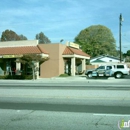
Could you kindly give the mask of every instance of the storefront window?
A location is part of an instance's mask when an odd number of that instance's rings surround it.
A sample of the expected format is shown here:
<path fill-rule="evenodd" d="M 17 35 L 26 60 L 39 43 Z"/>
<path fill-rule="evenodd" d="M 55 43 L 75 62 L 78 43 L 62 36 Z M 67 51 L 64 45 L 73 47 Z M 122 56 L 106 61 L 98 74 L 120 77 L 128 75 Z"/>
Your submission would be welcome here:
<path fill-rule="evenodd" d="M 6 74 L 9 75 L 15 75 L 16 71 L 16 64 L 15 59 L 6 59 Z"/>

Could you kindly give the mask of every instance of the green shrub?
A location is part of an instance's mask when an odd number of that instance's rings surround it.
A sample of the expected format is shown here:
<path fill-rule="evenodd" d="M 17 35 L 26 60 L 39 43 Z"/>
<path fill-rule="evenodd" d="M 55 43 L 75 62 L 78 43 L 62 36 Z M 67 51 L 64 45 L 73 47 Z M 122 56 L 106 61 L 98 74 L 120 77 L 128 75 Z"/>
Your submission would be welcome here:
<path fill-rule="evenodd" d="M 4 76 L 0 76 L 0 79 L 12 79 L 25 80 L 23 79 L 27 80 L 26 79 L 28 80 L 33 78 L 33 76 L 31 75 L 8 75 Z"/>
<path fill-rule="evenodd" d="M 0 76 L 0 79 L 5 79 L 7 77 L 5 76 Z"/>
<path fill-rule="evenodd" d="M 68 77 L 70 75 L 66 74 L 60 74 L 59 77 Z"/>
<path fill-rule="evenodd" d="M 31 75 L 25 75 L 25 79 L 29 79 L 27 80 L 32 79 L 33 79 L 33 76 Z"/>

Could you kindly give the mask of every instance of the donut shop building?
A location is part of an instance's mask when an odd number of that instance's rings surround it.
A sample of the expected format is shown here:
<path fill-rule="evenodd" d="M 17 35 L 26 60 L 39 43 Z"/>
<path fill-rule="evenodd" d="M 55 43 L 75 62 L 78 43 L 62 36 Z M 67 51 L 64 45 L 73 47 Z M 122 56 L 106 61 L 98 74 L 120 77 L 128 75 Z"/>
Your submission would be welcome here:
<path fill-rule="evenodd" d="M 22 41 L 14 41 L 0 42 L 0 75 L 8 75 L 9 73 L 8 74 L 9 69 L 13 71 L 14 67 L 16 72 L 24 69 L 22 63 L 20 63 L 16 62 L 17 59 L 21 57 L 25 54 L 36 54 L 40 55 L 44 58 L 48 57 L 48 60 L 44 62 L 41 64 L 38 63 L 36 64 L 39 69 L 39 71 L 37 74 L 37 78 L 47 78 L 56 77 L 60 75 L 61 74 L 68 74 L 72 76 L 74 76 L 80 72 L 84 72 L 86 69 L 86 60 L 90 59 L 90 56 L 81 50 L 80 51 L 79 45 L 71 42 L 67 42 L 66 44 L 57 43 L 45 44 L 38 44 L 38 40 L 26 40 Z M 31 74 L 31 71 L 29 67 L 27 65 L 26 68 L 26 73 L 27 75 Z"/>

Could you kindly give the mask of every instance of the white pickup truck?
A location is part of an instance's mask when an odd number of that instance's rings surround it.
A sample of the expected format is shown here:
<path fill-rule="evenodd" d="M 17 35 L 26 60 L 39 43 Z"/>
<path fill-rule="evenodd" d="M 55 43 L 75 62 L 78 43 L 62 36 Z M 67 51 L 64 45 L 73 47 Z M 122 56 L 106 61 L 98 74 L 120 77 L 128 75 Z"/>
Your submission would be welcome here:
<path fill-rule="evenodd" d="M 88 78 L 95 77 L 110 77 L 121 78 L 125 75 L 129 75 L 130 73 L 129 69 L 126 64 L 116 64 L 114 65 L 104 65 L 100 66 L 97 68 L 93 70 L 87 70 L 86 73 L 85 73 Z"/>

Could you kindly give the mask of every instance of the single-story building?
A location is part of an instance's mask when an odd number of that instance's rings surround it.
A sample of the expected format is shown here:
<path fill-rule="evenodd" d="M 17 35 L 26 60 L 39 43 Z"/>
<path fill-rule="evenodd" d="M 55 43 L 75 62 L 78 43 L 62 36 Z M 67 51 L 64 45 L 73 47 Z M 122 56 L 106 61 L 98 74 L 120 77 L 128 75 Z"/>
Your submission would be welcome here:
<path fill-rule="evenodd" d="M 90 60 L 90 64 L 95 65 L 109 64 L 111 64 L 120 63 L 120 59 L 116 57 L 107 55 L 102 55 L 95 57 L 91 59 Z"/>
<path fill-rule="evenodd" d="M 24 41 L 12 41 L 4 42 L 0 42 L 0 75 L 7 75 L 12 74 L 10 75 L 16 74 L 16 72 L 20 71 L 24 71 L 26 75 L 28 75 L 32 73 L 32 72 L 31 68 L 27 65 L 26 66 L 20 63 L 16 62 L 17 59 L 21 57 L 25 54 L 38 54 L 43 56 L 41 57 L 49 57 L 48 52 L 47 52 L 42 48 L 39 46 L 38 41 L 34 40 L 29 40 L 31 41 L 26 40 Z M 39 65 L 40 64 L 36 63 L 36 67 L 39 67 Z M 39 75 L 39 72 L 37 72 L 37 79 Z"/>
<path fill-rule="evenodd" d="M 35 54 L 42 55 L 43 58 L 48 57 L 49 57 L 49 60 L 46 61 L 40 65 L 38 64 L 40 63 L 36 63 L 36 67 L 40 68 L 39 69 L 39 72 L 37 72 L 37 78 L 41 77 L 42 78 L 46 78 L 58 76 L 65 73 L 69 74 L 73 76 L 80 71 L 81 72 L 85 71 L 86 69 L 86 60 L 91 58 L 90 57 L 90 56 L 82 51 L 81 49 L 80 51 L 79 45 L 71 42 L 67 42 L 67 44 L 56 43 L 54 44 L 38 44 L 38 40 L 26 40 L 22 41 L 16 41 L 0 42 L 0 75 L 8 75 L 10 71 L 13 73 L 15 69 L 19 71 L 25 69 L 27 75 L 32 73 L 31 68 L 28 67 L 30 66 L 24 66 L 20 63 L 16 62 L 17 59 L 25 54 Z"/>
<path fill-rule="evenodd" d="M 48 53 L 49 51 L 49 60 L 45 62 L 45 63 L 41 65 L 41 77 L 51 77 L 58 76 L 65 73 L 70 74 L 73 76 L 80 71 L 82 71 L 82 72 L 86 70 L 86 60 L 91 58 L 90 57 L 90 56 L 79 49 L 79 45 L 78 44 L 70 43 L 70 41 L 67 45 L 58 43 L 54 44 L 40 44 L 40 47 L 43 47 Z"/>

